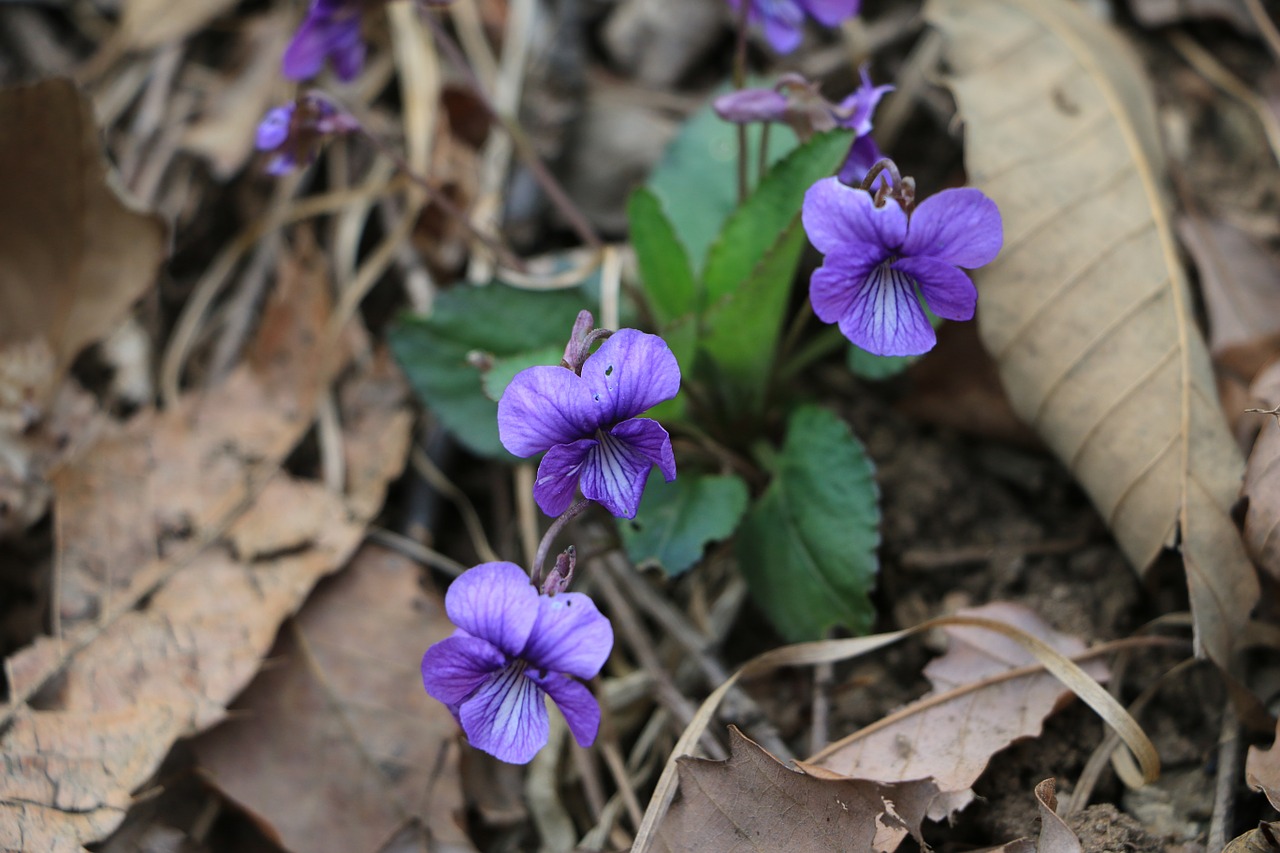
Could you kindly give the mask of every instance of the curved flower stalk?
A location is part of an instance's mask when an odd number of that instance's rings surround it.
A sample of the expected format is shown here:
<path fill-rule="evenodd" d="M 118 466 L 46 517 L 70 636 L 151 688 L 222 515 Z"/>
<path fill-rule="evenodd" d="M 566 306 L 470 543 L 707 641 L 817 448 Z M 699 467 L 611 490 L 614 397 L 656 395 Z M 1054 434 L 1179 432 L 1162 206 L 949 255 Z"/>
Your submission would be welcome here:
<path fill-rule="evenodd" d="M 789 53 L 798 48 L 802 40 L 806 17 L 811 17 L 824 26 L 833 27 L 858 13 L 862 0 L 747 0 L 750 4 L 748 11 L 748 22 L 762 27 L 766 40 L 778 53 Z M 742 0 L 728 0 L 734 9 L 739 9 Z"/>
<path fill-rule="evenodd" d="M 842 182 L 852 185 L 860 183 L 874 164 L 884 157 L 871 136 L 874 112 L 883 96 L 894 89 L 892 85 L 874 86 L 865 64 L 860 71 L 861 78 L 859 87 L 838 103 L 831 102 L 821 95 L 818 85 L 795 73 L 784 74 L 774 87 L 745 89 L 722 95 L 713 102 L 713 108 L 722 119 L 739 124 L 758 122 L 781 122 L 787 124 L 803 142 L 816 133 L 839 128 L 852 129 L 856 135 L 839 175 Z"/>
<path fill-rule="evenodd" d="M 499 436 L 506 450 L 522 458 L 546 451 L 538 469 L 533 497 L 547 515 L 558 516 L 569 507 L 579 486 L 585 498 L 598 502 L 616 517 L 634 518 L 650 470 L 655 464 L 669 483 L 677 475 L 670 437 L 657 421 L 636 416 L 678 394 L 681 379 L 679 367 L 667 344 L 658 336 L 624 328 L 608 337 L 594 354 L 585 357 L 585 348 L 570 341 L 586 359 L 571 358 L 567 349 L 566 366 L 536 366 L 520 372 L 513 378 L 498 403 Z"/>
<path fill-rule="evenodd" d="M 951 320 L 968 320 L 974 316 L 978 291 L 962 268 L 973 269 L 993 261 L 1002 246 L 1002 222 L 996 203 L 974 188 L 948 189 L 929 197 L 912 210 L 901 180 L 895 180 L 887 198 L 883 188 L 874 196 L 865 189 L 847 186 L 835 178 L 827 178 L 808 189 L 802 208 L 802 221 L 811 242 L 825 256 L 823 265 L 811 277 L 810 297 L 816 315 L 825 322 L 837 323 L 842 333 L 856 345 L 876 355 L 916 355 L 929 351 L 936 343 L 936 335 L 922 307 L 921 299 L 936 316 Z"/>
<path fill-rule="evenodd" d="M 574 678 L 589 679 L 597 675 L 612 650 L 613 628 L 587 595 L 565 592 L 542 596 L 519 567 L 504 561 L 477 565 L 454 580 L 445 597 L 446 613 L 458 630 L 450 637 L 428 648 L 420 665 L 426 692 L 449 707 L 473 746 L 509 763 L 526 764 L 548 742 L 549 720 L 545 699 L 549 695 L 563 714 L 576 741 L 585 748 L 594 742 L 600 722 L 600 706 L 587 688 Z"/>

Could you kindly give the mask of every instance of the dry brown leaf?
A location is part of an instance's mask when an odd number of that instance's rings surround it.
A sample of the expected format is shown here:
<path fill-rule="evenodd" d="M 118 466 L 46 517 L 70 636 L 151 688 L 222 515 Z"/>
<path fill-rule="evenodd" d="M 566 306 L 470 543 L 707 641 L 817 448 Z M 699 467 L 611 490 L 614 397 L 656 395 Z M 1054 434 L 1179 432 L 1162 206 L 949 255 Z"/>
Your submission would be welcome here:
<path fill-rule="evenodd" d="M 324 278 L 306 258 L 286 266 L 247 363 L 207 393 L 191 393 L 169 412 L 142 414 L 89 456 L 94 467 L 71 469 L 59 486 L 85 488 L 85 493 L 63 492 L 58 518 L 63 590 L 75 589 L 83 611 L 67 612 L 62 638 L 43 638 L 4 662 L 12 700 L 0 713 L 0 724 L 11 723 L 0 739 L 0 752 L 11 771 L 0 782 L 0 849 L 79 850 L 81 844 L 101 838 L 119 823 L 134 791 L 149 777 L 176 738 L 198 732 L 225 717 L 225 705 L 251 679 L 283 620 L 297 609 L 316 581 L 342 565 L 356 548 L 389 480 L 403 467 L 412 419 L 403 406 L 404 384 L 384 356 L 372 359 L 353 378 L 339 408 L 351 485 L 346 497 L 281 473 L 278 466 L 312 421 L 318 395 L 342 361 L 324 335 L 328 316 Z M 287 535 L 265 536 L 249 521 L 236 528 L 236 549 L 257 559 L 241 560 L 221 534 L 245 512 L 289 519 Z M 283 540 L 294 546 L 284 551 L 265 550 Z M 138 565 L 128 561 L 143 554 L 156 555 Z"/>
<path fill-rule="evenodd" d="M 992 853 L 1084 853 L 1080 840 L 1061 817 L 1057 816 L 1056 780 L 1051 778 L 1038 783 L 1035 790 L 1041 822 L 1039 838 L 1035 840 L 1025 837 L 1005 844 Z"/>
<path fill-rule="evenodd" d="M 124 50 L 144 50 L 187 38 L 236 6 L 235 0 L 202 0 L 198 2 L 173 2 L 169 0 L 125 0 L 123 5 L 119 32 L 117 37 Z"/>
<path fill-rule="evenodd" d="M 1178 232 L 1196 264 L 1209 321 L 1209 345 L 1214 361 L 1249 382 L 1253 380 L 1260 369 L 1280 354 L 1280 264 L 1272 254 L 1248 234 L 1220 219 L 1185 216 L 1178 220 Z"/>
<path fill-rule="evenodd" d="M 1280 422 L 1259 414 L 1252 414 L 1247 417 L 1264 419 L 1247 461 L 1242 494 L 1248 501 L 1244 519 L 1244 540 L 1250 553 L 1260 566 L 1274 578 L 1280 580 L 1280 501 Z M 1250 389 L 1250 395 L 1256 408 L 1270 409 L 1280 404 L 1280 360 L 1260 372 Z"/>
<path fill-rule="evenodd" d="M 1238 837 L 1232 841 L 1223 849 L 1223 853 L 1276 853 L 1280 848 L 1280 822 L 1261 822 L 1258 827 Z"/>
<path fill-rule="evenodd" d="M 462 804 L 457 726 L 448 710 L 425 694 L 418 673 L 421 654 L 429 645 L 453 633 L 440 599 L 421 590 L 419 569 L 407 559 L 375 546 L 364 546 L 344 572 L 321 586 L 280 636 L 267 667 L 236 702 L 236 715 L 193 743 L 200 762 L 218 788 L 259 817 L 260 825 L 271 827 L 286 849 L 319 853 L 374 853 L 410 821 L 422 821 L 434 838 L 429 850 L 472 849 L 461 829 Z"/>
<path fill-rule="evenodd" d="M 1015 741 L 1040 734 L 1043 720 L 1072 694 L 1055 677 L 1041 670 L 1008 678 L 1010 671 L 1035 664 L 1035 658 L 1023 647 L 1007 637 L 969 627 L 952 626 L 943 629 L 949 637 L 948 653 L 930 662 L 924 671 L 934 688 L 929 694 L 879 721 L 832 744 L 798 766 L 812 773 L 820 768 L 844 777 L 887 783 L 932 779 L 940 794 L 930 806 L 928 816 L 938 820 L 963 808 L 974 798 L 970 788 L 984 770 L 992 755 Z M 1031 610 L 1015 603 L 994 603 L 958 614 L 987 618 L 1013 626 L 1040 639 L 1068 657 L 1082 654 L 1086 648 L 1080 639 L 1055 631 Z M 1084 665 L 1088 674 L 1102 681 L 1107 670 L 1099 661 Z"/>
<path fill-rule="evenodd" d="M 1253 789 L 1262 791 L 1267 797 L 1273 807 L 1280 810 L 1280 724 L 1276 726 L 1276 739 L 1270 748 L 1263 750 L 1255 746 L 1248 748 L 1245 771 L 1247 784 Z"/>
<path fill-rule="evenodd" d="M 927 804 L 936 792 L 931 783 L 883 784 L 858 780 L 821 778 L 792 770 L 730 726 L 730 757 L 723 762 L 685 756 L 679 759 L 680 797 L 671 807 L 659 829 L 654 849 L 663 853 L 714 851 L 718 853 L 778 853 L 831 853 L 835 851 L 892 851 L 910 834 L 917 838 Z"/>
<path fill-rule="evenodd" d="M 50 493 L 46 478 L 49 469 L 81 444 L 88 417 L 82 405 L 70 419 L 64 404 L 76 404 L 74 388 L 59 403 L 54 401 L 68 367 L 83 348 L 107 335 L 123 320 L 133 303 L 152 285 L 164 255 L 166 230 L 158 219 L 129 209 L 108 184 L 106 163 L 90 105 L 68 80 L 52 80 L 0 92 L 0 226 L 0 383 L 0 536 L 18 533 L 45 513 Z"/>
<path fill-rule="evenodd" d="M 1182 546 L 1199 650 L 1227 667 L 1258 594 L 1257 579 L 1229 513 L 1239 491 L 1243 464 L 1218 407 L 1208 353 L 1194 323 L 1190 296 L 1177 255 L 1161 189 L 1163 165 L 1153 103 L 1144 72 L 1115 32 L 1065 0 L 930 0 L 925 15 L 943 32 L 954 77 L 950 82 L 966 125 L 966 161 L 973 184 L 998 202 L 1005 222 L 1005 247 L 996 262 L 975 274 L 980 293 L 979 332 L 998 363 L 1013 406 L 1074 473 L 1112 529 L 1131 564 L 1144 573 L 1165 546 Z"/>

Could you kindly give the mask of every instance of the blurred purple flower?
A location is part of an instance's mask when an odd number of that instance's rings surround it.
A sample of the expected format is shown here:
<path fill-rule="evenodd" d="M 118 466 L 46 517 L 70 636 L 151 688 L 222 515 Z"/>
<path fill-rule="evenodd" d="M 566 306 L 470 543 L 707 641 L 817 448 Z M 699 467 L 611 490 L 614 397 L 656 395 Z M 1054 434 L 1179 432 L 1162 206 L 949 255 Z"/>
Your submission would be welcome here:
<path fill-rule="evenodd" d="M 775 121 L 788 124 L 802 141 L 813 134 L 839 128 L 851 129 L 856 134 L 848 155 L 839 173 L 840 180 L 851 185 L 859 184 L 872 166 L 884 156 L 870 136 L 874 112 L 883 96 L 894 88 L 890 85 L 873 86 L 868 69 L 864 64 L 859 87 L 837 104 L 829 101 L 821 95 L 818 85 L 795 73 L 784 74 L 772 89 L 757 88 L 735 91 L 719 97 L 713 103 L 713 108 L 721 118 L 736 123 L 768 122 Z"/>
<path fill-rule="evenodd" d="M 338 78 L 346 83 L 353 80 L 362 69 L 366 48 L 361 36 L 361 19 L 366 0 L 312 0 L 309 10 L 285 51 L 282 64 L 284 76 L 293 80 L 304 80 L 318 75 L 327 61 L 331 63 Z"/>
<path fill-rule="evenodd" d="M 313 162 L 323 141 L 331 136 L 356 130 L 359 126 L 352 117 L 339 111 L 333 104 L 321 97 L 305 93 L 295 102 L 271 109 L 261 121 L 257 129 L 256 146 L 258 150 L 273 153 L 265 169 L 271 175 L 281 175 Z"/>
<path fill-rule="evenodd" d="M 862 0 L 749 0 L 748 22 L 762 26 L 767 41 L 778 53 L 789 53 L 798 48 L 802 40 L 804 23 L 806 15 L 815 19 L 824 26 L 833 27 L 858 13 Z M 734 9 L 739 9 L 741 0 L 728 0 Z"/>
<path fill-rule="evenodd" d="M 544 697 L 549 694 L 563 714 L 577 742 L 585 748 L 595 742 L 601 710 L 588 688 L 569 676 L 588 680 L 598 673 L 612 650 L 613 634 L 609 620 L 599 612 L 590 598 L 580 593 L 561 592 L 553 596 L 540 595 L 520 568 L 509 562 L 483 563 L 463 573 L 449 587 L 445 600 L 447 614 L 458 630 L 426 651 L 420 667 L 426 692 L 449 707 L 473 746 L 509 763 L 526 764 L 547 743 L 550 725 Z"/>
<path fill-rule="evenodd" d="M 811 243 L 827 257 L 811 278 L 810 295 L 815 314 L 824 322 L 835 323 L 852 343 L 876 355 L 917 355 L 932 349 L 937 337 L 920 303 L 920 296 L 934 314 L 947 320 L 969 320 L 975 312 L 977 293 L 972 281 L 959 267 L 970 269 L 992 262 L 1002 246 L 1002 220 L 995 202 L 973 188 L 947 189 L 922 201 L 909 216 L 898 202 L 891 199 L 878 208 L 870 192 L 842 184 L 836 177 L 819 180 L 806 194 L 801 217 Z"/>
<path fill-rule="evenodd" d="M 498 421 L 501 441 L 509 452 L 523 458 L 547 450 L 538 468 L 533 497 L 545 513 L 556 517 L 569 507 L 579 485 L 584 497 L 599 502 L 616 517 L 634 518 L 651 467 L 656 464 L 668 483 L 677 476 L 669 433 L 656 421 L 635 416 L 678 394 L 681 372 L 667 344 L 658 336 L 624 328 L 613 334 L 582 365 L 580 373 L 558 366 L 531 367 L 516 375 L 499 400 Z"/>

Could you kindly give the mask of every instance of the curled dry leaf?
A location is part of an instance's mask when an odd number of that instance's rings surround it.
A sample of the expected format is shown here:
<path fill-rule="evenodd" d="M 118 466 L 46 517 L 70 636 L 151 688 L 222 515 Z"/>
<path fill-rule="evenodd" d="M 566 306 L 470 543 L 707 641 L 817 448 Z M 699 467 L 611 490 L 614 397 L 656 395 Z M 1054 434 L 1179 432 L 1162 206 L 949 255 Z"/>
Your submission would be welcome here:
<path fill-rule="evenodd" d="M 1280 581 L 1280 499 L 1280 422 L 1259 413 L 1245 416 L 1265 419 L 1255 440 L 1247 462 L 1242 494 L 1248 500 L 1244 520 L 1244 539 L 1250 553 L 1260 566 L 1274 578 Z M 1280 360 L 1263 370 L 1249 390 L 1256 408 L 1272 409 L 1280 404 Z"/>
<path fill-rule="evenodd" d="M 0 752 L 9 771 L 0 781 L 0 849 L 75 850 L 106 835 L 121 821 L 135 791 L 152 774 L 176 738 L 198 733 L 224 717 L 226 705 L 252 677 L 281 624 L 319 579 L 342 565 L 358 545 L 389 479 L 401 470 L 409 439 L 410 417 L 403 407 L 403 383 L 385 359 L 375 359 L 350 380 L 356 388 L 383 388 L 356 396 L 382 405 L 342 408 L 343 438 L 355 491 L 343 496 L 278 472 L 280 463 L 312 421 L 317 395 L 341 360 L 318 353 L 328 313 L 295 289 L 297 303 L 279 302 L 267 314 L 249 363 L 207 394 L 191 394 L 169 412 L 144 414 L 123 428 L 123 444 L 108 442 L 92 457 L 108 472 L 129 467 L 105 457 L 118 453 L 135 462 L 142 447 L 150 461 L 110 490 L 108 478 L 81 477 L 98 502 L 71 505 L 59 531 L 59 549 L 83 555 L 63 562 L 63 584 L 78 584 L 85 612 L 68 612 L 62 637 L 42 639 L 5 662 L 12 702 L 0 710 Z M 220 537 L 236 518 L 251 512 L 301 519 L 288 508 L 302 502 L 310 512 L 288 538 L 298 546 L 284 551 L 264 550 L 271 542 L 242 532 L 235 540 L 241 553 L 254 552 L 255 559 L 241 559 Z M 93 563 L 83 557 L 96 546 L 122 559 L 155 554 L 141 564 Z M 105 538 L 70 548 L 68 535 Z M 133 513 L 138 523 L 127 529 L 124 513 Z M 370 460 L 376 460 L 379 476 L 371 476 Z"/>
<path fill-rule="evenodd" d="M 1223 849 L 1223 853 L 1273 853 L 1280 848 L 1280 822 L 1263 822 L 1256 828 L 1234 839 Z"/>
<path fill-rule="evenodd" d="M 932 661 L 924 671 L 934 688 L 928 695 L 869 726 L 835 742 L 798 766 L 807 772 L 819 772 L 886 783 L 931 779 L 939 794 L 929 806 L 929 816 L 937 821 L 963 808 L 974 798 L 970 788 L 982 773 L 992 755 L 1019 739 L 1039 735 L 1043 720 L 1072 694 L 1052 675 L 1042 670 L 1016 674 L 1019 669 L 1037 662 L 1023 646 L 1007 637 L 970 627 L 950 626 L 944 628 L 949 640 L 948 653 Z M 1018 604 L 996 603 L 958 613 L 1002 622 L 1040 639 L 1068 657 L 1081 655 L 1086 647 L 1079 639 L 1056 631 L 1032 611 Z M 1097 661 L 1083 665 L 1094 679 L 1105 680 L 1107 669 Z"/>
<path fill-rule="evenodd" d="M 376 853 L 406 824 L 416 820 L 426 826 L 434 842 L 428 849 L 472 850 L 460 827 L 463 807 L 458 766 L 460 750 L 456 724 L 447 709 L 424 693 L 417 673 L 422 650 L 453 633 L 440 599 L 423 591 L 417 566 L 392 552 L 366 545 L 341 574 L 321 585 L 295 620 L 286 626 L 270 656 L 275 663 L 263 670 L 235 704 L 236 715 L 194 742 L 196 754 L 215 786 L 249 810 L 290 850 L 341 853 Z"/>
<path fill-rule="evenodd" d="M 1267 797 L 1273 807 L 1280 810 L 1280 724 L 1277 724 L 1276 740 L 1269 749 L 1263 750 L 1255 746 L 1248 750 L 1246 762 L 1246 781 L 1251 788 L 1262 791 Z"/>
<path fill-rule="evenodd" d="M 1229 511 L 1238 493 L 1243 465 L 1218 405 L 1208 353 L 1194 322 L 1190 295 L 1175 247 L 1161 186 L 1163 166 L 1153 102 L 1141 67 L 1114 31 L 1065 0 L 930 0 L 925 15 L 943 33 L 954 76 L 950 82 L 966 125 L 966 161 L 973 184 L 999 203 L 1005 226 L 1005 246 L 997 261 L 975 274 L 980 294 L 979 330 L 997 363 L 1014 408 L 1074 473 L 1108 523 L 1133 567 L 1144 573 L 1164 547 L 1179 545 L 1184 556 L 1198 648 L 1226 667 L 1259 594 L 1257 580 Z"/>
<path fill-rule="evenodd" d="M 653 849 L 667 853 L 715 850 L 719 853 L 744 853 L 748 851 L 785 851 L 796 853 L 892 851 L 910 834 L 920 842 L 919 828 L 936 790 L 930 782 L 891 784 L 809 775 L 789 768 L 730 726 L 730 757 L 723 762 L 685 756 L 679 759 L 680 795 L 661 824 Z"/>
<path fill-rule="evenodd" d="M 108 183 L 106 164 L 90 104 L 68 80 L 56 79 L 0 91 L 0 213 L 0 369 L 0 496 L 6 509 L 0 513 L 0 535 L 18 532 L 44 514 L 49 493 L 45 478 L 49 469 L 80 441 L 73 433 L 84 425 L 83 417 L 66 418 L 63 404 L 52 403 L 73 360 L 87 346 L 105 337 L 123 320 L 133 303 L 152 285 L 164 255 L 166 230 L 157 218 L 134 211 L 123 202 Z"/>
<path fill-rule="evenodd" d="M 1035 790 L 1041 822 L 1038 840 L 1026 837 L 1002 845 L 995 853 L 1083 853 L 1083 848 L 1080 840 L 1061 817 L 1057 816 L 1056 780 L 1051 778 L 1038 783 Z"/>

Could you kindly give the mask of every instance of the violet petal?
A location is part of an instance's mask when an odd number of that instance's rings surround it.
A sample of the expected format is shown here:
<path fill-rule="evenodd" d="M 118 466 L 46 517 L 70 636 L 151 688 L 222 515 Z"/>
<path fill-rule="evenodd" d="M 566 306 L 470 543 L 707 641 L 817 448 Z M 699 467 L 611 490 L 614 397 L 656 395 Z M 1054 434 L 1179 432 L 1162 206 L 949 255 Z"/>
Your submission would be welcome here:
<path fill-rule="evenodd" d="M 492 675 L 458 710 L 461 723 L 471 745 L 509 763 L 526 764 L 547 742 L 549 735 L 549 722 L 543 690 L 526 675 L 527 663 L 515 661 Z"/>
<path fill-rule="evenodd" d="M 451 583 L 445 598 L 446 612 L 454 625 L 471 635 L 487 641 L 511 657 L 517 656 L 527 643 L 538 613 L 538 594 L 523 570 L 510 562 L 492 562 L 480 564 L 466 571 Z"/>
<path fill-rule="evenodd" d="M 532 676 L 534 681 L 552 698 L 563 715 L 573 736 L 579 745 L 585 748 L 593 743 L 597 735 L 600 721 L 600 708 L 598 702 L 586 686 L 562 675 L 551 674 L 544 678 Z"/>
<path fill-rule="evenodd" d="M 713 109 L 721 119 L 736 123 L 748 123 L 760 121 L 781 121 L 786 120 L 789 102 L 787 96 L 773 89 L 761 89 L 757 88 L 736 91 L 720 96 L 713 101 Z"/>
<path fill-rule="evenodd" d="M 519 457 L 527 457 L 561 444 L 568 444 L 592 433 L 600 422 L 592 419 L 596 415 L 590 389 L 573 371 L 557 366 L 537 366 L 518 372 L 505 390 L 498 404 L 498 423 L 501 442 L 508 451 Z"/>
<path fill-rule="evenodd" d="M 318 19 L 309 13 L 297 30 L 284 52 L 282 63 L 282 72 L 287 79 L 301 81 L 318 75 L 322 69 L 328 53 L 327 22 Z"/>
<path fill-rule="evenodd" d="M 772 0 L 773 4 L 783 6 L 785 11 L 769 11 L 763 13 L 763 31 L 766 39 L 775 51 L 782 54 L 791 53 L 799 47 L 803 38 L 803 16 L 797 7 L 794 15 L 790 14 L 792 0 Z"/>
<path fill-rule="evenodd" d="M 580 475 L 589 451 L 599 443 L 593 439 L 582 439 L 568 444 L 558 445 L 548 450 L 539 465 L 533 491 L 536 504 L 549 516 L 558 516 L 567 510 L 572 503 L 577 490 Z"/>
<path fill-rule="evenodd" d="M 424 654 L 421 665 L 422 680 L 427 693 L 448 706 L 459 706 L 494 672 L 502 668 L 507 662 L 506 656 L 486 640 L 468 636 L 454 636 L 434 644 Z"/>
<path fill-rule="evenodd" d="M 876 247 L 886 255 L 899 247 L 907 234 L 907 217 L 898 204 L 889 202 L 877 208 L 869 192 L 846 186 L 835 177 L 819 180 L 807 191 L 802 208 L 802 221 L 810 240 L 820 252 L 827 254 L 840 250 L 864 256 L 868 247 Z"/>
<path fill-rule="evenodd" d="M 584 497 L 598 502 L 616 517 L 634 518 L 652 463 L 647 457 L 624 440 L 606 434 L 599 443 L 589 452 L 581 473 L 580 486 Z"/>
<path fill-rule="evenodd" d="M 255 143 L 257 149 L 261 151 L 269 151 L 279 148 L 287 141 L 293 114 L 295 109 L 295 104 L 292 103 L 269 110 L 258 125 Z"/>
<path fill-rule="evenodd" d="M 902 254 L 907 256 L 928 257 L 966 268 L 980 267 L 994 260 L 1002 245 L 1002 220 L 996 204 L 979 190 L 972 188 L 946 189 L 923 200 L 912 213 L 909 230 L 902 245 Z"/>
<path fill-rule="evenodd" d="M 851 187 L 859 187 L 875 163 L 885 157 L 871 136 L 859 136 L 854 141 L 843 165 L 837 175 L 840 182 Z M 886 182 L 887 178 L 882 174 L 878 183 Z"/>
<path fill-rule="evenodd" d="M 963 321 L 971 319 L 974 315 L 978 296 L 976 288 L 967 274 L 951 264 L 931 258 L 913 257 L 901 259 L 892 264 L 893 269 L 903 272 L 915 280 L 930 310 L 938 316 L 948 320 Z"/>
<path fill-rule="evenodd" d="M 810 281 L 810 299 L 816 316 L 825 323 L 837 323 L 852 310 L 854 302 L 862 291 L 865 281 L 871 273 L 886 258 L 876 255 L 859 258 L 838 253 L 827 255 L 823 266 L 814 272 Z"/>
<path fill-rule="evenodd" d="M 916 296 L 914 282 L 905 274 L 892 269 L 888 264 L 881 264 L 872 271 L 859 290 L 848 312 L 839 321 L 840 330 L 856 345 L 876 355 L 918 355 L 931 349 L 936 344 L 936 336 Z"/>
<path fill-rule="evenodd" d="M 585 679 L 593 678 L 600 670 L 611 651 L 613 644 L 613 633 L 609 620 L 599 612 L 591 598 L 580 593 L 567 593 L 540 597 L 538 617 L 528 643 L 521 655 L 535 670 L 566 673 Z"/>
<path fill-rule="evenodd" d="M 646 418 L 632 418 L 614 427 L 610 432 L 611 436 L 624 441 L 658 467 L 667 482 L 673 481 L 676 476 L 675 461 L 670 436 L 658 421 Z"/>
<path fill-rule="evenodd" d="M 622 420 L 636 416 L 655 405 L 672 398 L 679 392 L 680 370 L 675 358 L 665 341 L 658 336 L 631 329 L 622 329 L 612 335 L 584 362 L 581 377 L 591 394 L 592 426 L 588 433 L 597 426 L 614 424 Z"/>

